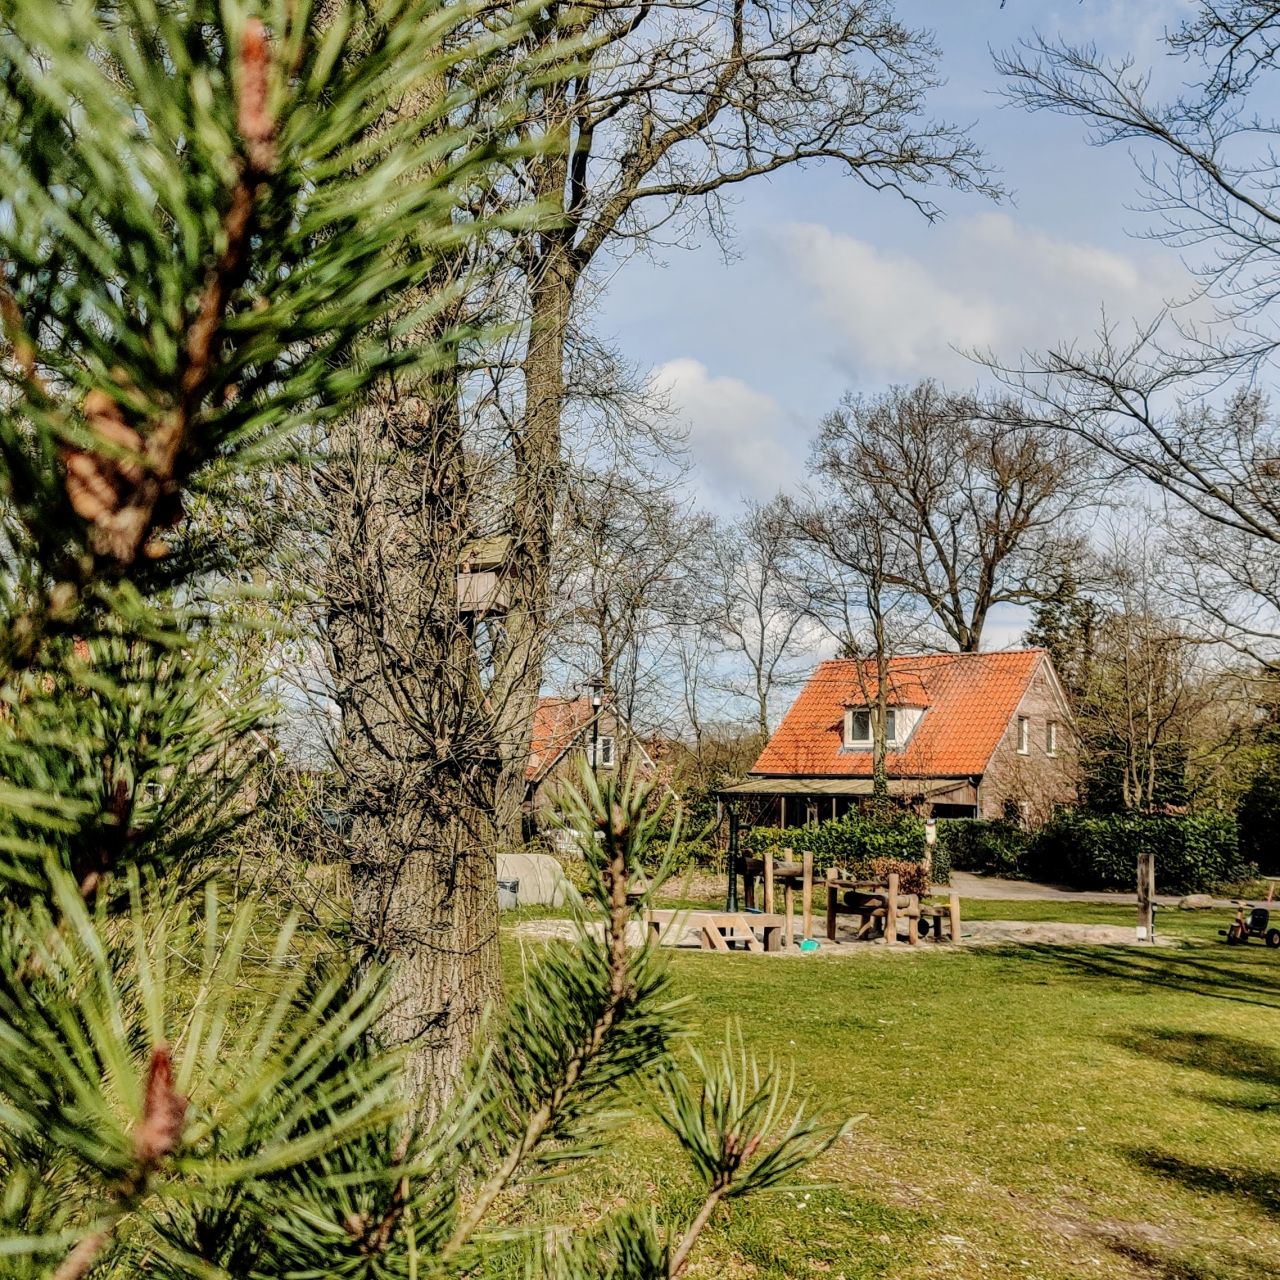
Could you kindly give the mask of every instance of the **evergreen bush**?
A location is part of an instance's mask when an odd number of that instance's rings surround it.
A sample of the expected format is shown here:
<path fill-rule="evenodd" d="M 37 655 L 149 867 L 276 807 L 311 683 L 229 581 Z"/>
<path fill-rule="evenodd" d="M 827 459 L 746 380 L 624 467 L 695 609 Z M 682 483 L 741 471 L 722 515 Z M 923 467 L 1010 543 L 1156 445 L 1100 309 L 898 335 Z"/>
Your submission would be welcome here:
<path fill-rule="evenodd" d="M 812 851 L 815 873 L 821 874 L 831 867 L 837 867 L 855 875 L 870 874 L 872 862 L 883 860 L 920 865 L 925 861 L 926 846 L 924 821 L 915 815 L 899 811 L 884 816 L 855 814 L 818 824 L 792 828 L 756 827 L 742 833 L 739 840 L 746 856 L 760 857 L 766 849 L 772 849 L 777 856 L 783 849 L 791 849 L 798 855 L 805 851 Z M 936 844 L 933 880 L 945 884 L 949 878 L 949 865 L 944 855 L 940 861 Z"/>
<path fill-rule="evenodd" d="M 1241 865 L 1235 821 L 1228 815 L 1212 812 L 1171 815 L 1133 813 L 1095 814 L 1074 810 L 1061 812 L 1036 834 L 1027 858 L 1030 873 L 1038 879 L 1082 889 L 1134 889 L 1138 854 L 1145 851 L 1154 855 L 1157 890 L 1161 892 L 1184 893 L 1211 891 L 1216 884 L 1244 878 L 1248 870 Z"/>
<path fill-rule="evenodd" d="M 1280 761 L 1260 769 L 1239 801 L 1236 814 L 1239 834 L 1239 849 L 1241 861 L 1268 873 L 1280 866 Z"/>
<path fill-rule="evenodd" d="M 1030 834 L 1017 823 L 999 820 L 959 818 L 937 820 L 937 848 L 944 851 L 950 866 L 963 871 L 1022 879 L 1026 873 L 1026 858 L 1031 842 Z"/>

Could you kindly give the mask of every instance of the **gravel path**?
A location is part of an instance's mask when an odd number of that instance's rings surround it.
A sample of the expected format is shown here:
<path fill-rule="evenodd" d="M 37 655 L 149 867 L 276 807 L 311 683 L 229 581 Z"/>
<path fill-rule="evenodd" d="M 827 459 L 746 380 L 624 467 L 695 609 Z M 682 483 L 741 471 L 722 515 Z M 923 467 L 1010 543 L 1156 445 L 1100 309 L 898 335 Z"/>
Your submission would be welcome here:
<path fill-rule="evenodd" d="M 955 870 L 952 874 L 951 885 L 963 897 L 988 900 L 1055 901 L 1118 905 L 1136 905 L 1136 893 L 1075 891 L 1055 886 L 1032 882 L 977 875 Z M 1162 906 L 1176 906 L 1180 899 L 1179 895 L 1157 894 L 1156 901 Z M 1229 899 L 1213 899 L 1214 906 L 1228 908 L 1235 904 Z"/>

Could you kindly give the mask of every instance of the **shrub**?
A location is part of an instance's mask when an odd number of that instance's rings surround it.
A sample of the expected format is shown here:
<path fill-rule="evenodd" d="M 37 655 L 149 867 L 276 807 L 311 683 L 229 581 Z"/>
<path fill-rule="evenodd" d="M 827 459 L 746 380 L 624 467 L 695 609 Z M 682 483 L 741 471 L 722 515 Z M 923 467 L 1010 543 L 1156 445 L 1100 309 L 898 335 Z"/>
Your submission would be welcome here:
<path fill-rule="evenodd" d="M 741 846 L 745 854 L 758 857 L 771 848 L 776 856 L 782 849 L 791 849 L 798 855 L 807 850 L 813 853 L 815 872 L 822 873 L 834 866 L 856 876 L 884 878 L 873 869 L 877 864 L 888 862 L 912 867 L 926 888 L 903 892 L 927 892 L 923 869 L 926 849 L 924 821 L 915 815 L 902 813 L 884 817 L 851 814 L 844 818 L 812 826 L 793 828 L 753 828 L 742 835 Z M 934 882 L 946 883 L 949 878 L 950 863 L 940 846 L 934 845 Z"/>
<path fill-rule="evenodd" d="M 930 878 L 923 863 L 889 858 L 875 858 L 868 863 L 856 865 L 851 871 L 855 877 L 887 882 L 889 874 L 898 874 L 900 893 L 924 895 L 930 892 Z"/>
<path fill-rule="evenodd" d="M 694 839 L 676 842 L 668 868 L 675 875 L 694 867 L 724 872 L 726 866 L 726 853 L 710 841 Z M 668 840 L 660 840 L 651 846 L 644 870 L 651 875 L 663 865 L 668 855 Z"/>
<path fill-rule="evenodd" d="M 950 866 L 964 871 L 1018 878 L 1026 876 L 1026 856 L 1031 843 L 1030 835 L 1016 823 L 1006 821 L 961 818 L 939 820 L 937 824 L 938 838 L 936 848 L 945 850 Z"/>
<path fill-rule="evenodd" d="M 1242 875 L 1235 822 L 1230 816 L 1212 812 L 1172 815 L 1126 813 L 1097 815 L 1074 811 L 1060 813 L 1035 836 L 1028 854 L 1029 870 L 1041 878 L 1083 889 L 1133 889 L 1139 852 L 1148 851 L 1154 855 L 1157 887 L 1160 892 L 1186 893 L 1199 892 Z"/>
<path fill-rule="evenodd" d="M 1241 798 L 1237 811 L 1240 856 L 1243 861 L 1259 865 L 1270 863 L 1275 857 L 1276 832 L 1280 827 L 1280 761 L 1259 772 Z"/>

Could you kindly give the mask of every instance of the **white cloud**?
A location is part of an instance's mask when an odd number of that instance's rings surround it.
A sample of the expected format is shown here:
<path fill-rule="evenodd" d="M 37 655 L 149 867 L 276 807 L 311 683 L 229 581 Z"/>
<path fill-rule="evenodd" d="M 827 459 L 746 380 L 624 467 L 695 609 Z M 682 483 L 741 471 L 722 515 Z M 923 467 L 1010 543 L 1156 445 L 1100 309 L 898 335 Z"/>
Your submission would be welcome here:
<path fill-rule="evenodd" d="M 723 511 L 732 510 L 743 496 L 766 501 L 782 487 L 793 487 L 803 473 L 809 428 L 783 410 L 776 400 L 736 377 L 714 376 L 702 362 L 691 358 L 675 358 L 658 367 L 652 375 L 655 386 L 668 397 L 674 414 L 686 428 L 702 498 L 708 506 Z"/>
<path fill-rule="evenodd" d="M 882 251 L 866 242 L 814 224 L 788 224 L 778 235 L 799 286 L 798 304 L 813 311 L 826 328 L 828 355 L 861 383 L 932 376 L 965 382 L 975 380 L 976 368 L 960 352 L 990 348 L 1005 357 L 1075 339 L 1086 341 L 1098 326 L 1104 306 L 1109 319 L 1123 325 L 1152 318 L 1167 298 L 1188 292 L 1190 278 L 1171 255 L 1152 252 L 1130 255 L 1020 225 L 1006 213 L 989 213 L 940 229 L 927 263 L 916 257 Z"/>

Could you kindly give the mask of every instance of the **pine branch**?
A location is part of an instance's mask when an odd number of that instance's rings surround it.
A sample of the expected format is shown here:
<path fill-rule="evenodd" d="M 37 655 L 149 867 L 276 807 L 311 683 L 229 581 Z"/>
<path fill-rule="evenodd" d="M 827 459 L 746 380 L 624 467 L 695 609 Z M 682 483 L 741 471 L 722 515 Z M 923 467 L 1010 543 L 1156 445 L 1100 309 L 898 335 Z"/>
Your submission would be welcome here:
<path fill-rule="evenodd" d="M 143 1109 L 134 1130 L 133 1140 L 135 1163 L 122 1182 L 114 1191 L 102 1217 L 106 1224 L 85 1236 L 70 1252 L 54 1273 L 53 1280 L 80 1280 L 92 1267 L 107 1244 L 116 1225 L 146 1194 L 153 1176 L 177 1149 L 181 1138 L 188 1100 L 174 1090 L 172 1063 L 168 1046 L 160 1043 L 151 1050 Z"/>

